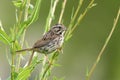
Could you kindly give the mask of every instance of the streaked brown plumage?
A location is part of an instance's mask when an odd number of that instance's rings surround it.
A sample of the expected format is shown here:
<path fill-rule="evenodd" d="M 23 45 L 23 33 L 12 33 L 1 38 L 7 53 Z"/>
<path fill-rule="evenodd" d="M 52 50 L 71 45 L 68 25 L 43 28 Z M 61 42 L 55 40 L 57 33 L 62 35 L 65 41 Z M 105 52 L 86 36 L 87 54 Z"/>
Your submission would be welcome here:
<path fill-rule="evenodd" d="M 52 27 L 51 28 L 44 36 L 43 34 L 43 37 L 34 44 L 32 48 L 25 49 L 16 51 L 16 52 L 29 51 L 33 51 L 33 54 L 35 52 L 39 52 L 44 54 L 48 54 L 60 48 L 61 48 L 61 47 L 63 43 L 64 38 L 64 34 L 66 30 L 66 27 L 64 25 L 60 24 L 57 24 Z"/>

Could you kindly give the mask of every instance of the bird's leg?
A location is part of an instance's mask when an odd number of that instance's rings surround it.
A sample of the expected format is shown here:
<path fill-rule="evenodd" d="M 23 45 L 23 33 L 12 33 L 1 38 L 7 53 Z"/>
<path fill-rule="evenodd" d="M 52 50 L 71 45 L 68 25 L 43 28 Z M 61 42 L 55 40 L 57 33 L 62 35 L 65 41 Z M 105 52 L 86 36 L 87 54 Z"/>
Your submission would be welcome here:
<path fill-rule="evenodd" d="M 47 54 L 45 54 L 45 58 L 48 63 L 51 64 L 51 62 L 48 58 Z"/>

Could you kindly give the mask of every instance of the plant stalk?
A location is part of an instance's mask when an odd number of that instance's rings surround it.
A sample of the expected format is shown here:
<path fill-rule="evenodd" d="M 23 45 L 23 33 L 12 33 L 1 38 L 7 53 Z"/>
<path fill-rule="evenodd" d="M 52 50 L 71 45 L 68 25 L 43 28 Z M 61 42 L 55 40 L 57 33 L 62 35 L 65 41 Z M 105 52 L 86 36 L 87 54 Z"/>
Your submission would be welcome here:
<path fill-rule="evenodd" d="M 58 23 L 61 24 L 62 19 L 65 8 L 67 0 L 64 0 L 63 3 L 63 4 L 60 15 Z"/>
<path fill-rule="evenodd" d="M 103 55 L 103 53 L 105 50 L 109 42 L 114 31 L 116 27 L 120 14 L 120 8 L 117 15 L 117 16 L 114 21 L 113 26 L 104 44 L 101 50 L 100 51 L 98 56 L 95 62 L 89 72 L 87 76 L 86 75 L 86 80 L 90 80 L 90 79 L 92 75 L 95 70 L 96 67 L 100 60 L 102 55 Z"/>

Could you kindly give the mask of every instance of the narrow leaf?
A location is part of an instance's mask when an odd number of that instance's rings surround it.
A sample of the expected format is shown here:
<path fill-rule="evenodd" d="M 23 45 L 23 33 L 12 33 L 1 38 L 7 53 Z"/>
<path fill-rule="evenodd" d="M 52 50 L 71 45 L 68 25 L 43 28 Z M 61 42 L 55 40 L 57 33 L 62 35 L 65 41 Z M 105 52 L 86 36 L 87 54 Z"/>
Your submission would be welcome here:
<path fill-rule="evenodd" d="M 3 31 L 0 29 L 0 41 L 1 41 L 6 44 L 10 44 L 11 40 L 7 34 Z"/>
<path fill-rule="evenodd" d="M 33 11 L 29 17 L 28 20 L 22 23 L 21 23 L 20 27 L 17 37 L 18 39 L 22 33 L 23 33 L 25 29 L 29 27 L 29 25 L 33 23 L 33 22 L 37 20 L 38 16 L 38 13 L 40 8 L 41 0 L 37 0 L 36 3 L 35 7 L 34 7 Z"/>
<path fill-rule="evenodd" d="M 72 36 L 72 34 L 71 34 L 67 35 L 67 37 L 65 39 L 65 41 L 69 40 Z"/>
<path fill-rule="evenodd" d="M 18 0 L 16 1 L 12 1 L 15 7 L 19 7 L 18 8 L 22 6 L 22 0 Z"/>
<path fill-rule="evenodd" d="M 38 64 L 43 61 L 40 61 L 42 60 L 38 61 L 38 56 L 35 56 L 33 59 L 32 63 L 31 64 L 31 65 L 21 69 L 16 79 L 17 80 L 25 80 L 29 77 L 31 73 L 37 65 Z"/>

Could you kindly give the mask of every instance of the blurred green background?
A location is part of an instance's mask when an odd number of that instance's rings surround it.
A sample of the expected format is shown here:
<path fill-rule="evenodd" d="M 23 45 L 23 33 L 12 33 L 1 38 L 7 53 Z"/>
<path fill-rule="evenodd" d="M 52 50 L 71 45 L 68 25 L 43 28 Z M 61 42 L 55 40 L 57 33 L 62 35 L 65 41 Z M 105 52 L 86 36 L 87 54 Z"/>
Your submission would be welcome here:
<path fill-rule="evenodd" d="M 120 0 L 95 0 L 95 2 L 98 5 L 94 7 L 89 11 L 75 31 L 72 38 L 67 42 L 65 43 L 64 48 L 64 54 L 60 54 L 58 61 L 59 62 L 56 62 L 63 66 L 59 67 L 55 67 L 52 72 L 52 75 L 54 75 L 58 77 L 58 78 L 65 77 L 65 80 L 84 80 L 87 70 L 89 70 L 94 62 L 95 62 L 96 58 L 104 43 L 112 27 L 114 19 L 120 6 Z M 99 64 L 98 64 L 92 77 L 91 80 L 120 80 L 120 26 L 120 21 L 119 19 L 117 26 L 107 47 L 101 59 Z M 42 3 L 40 11 L 39 19 L 35 23 L 31 25 L 26 32 L 26 35 L 25 40 L 29 42 L 27 43 L 31 46 L 33 45 L 35 41 L 39 39 L 42 35 L 44 31 L 44 27 L 43 26 L 45 25 L 46 17 L 47 17 L 50 5 L 50 0 L 42 0 Z M 10 33 L 9 28 L 14 26 L 15 20 L 15 8 L 12 3 L 12 0 L 0 0 L 0 19 L 6 32 L 9 34 Z M 7 46 L 0 42 L 0 76 L 2 80 L 6 80 L 10 75 L 10 68 L 6 55 L 8 52 L 6 48 Z M 64 16 L 63 15 L 64 25 L 68 27 L 71 15 L 71 13 L 74 5 L 74 9 L 76 9 L 79 0 L 67 0 L 67 3 Z M 55 20 L 53 20 L 52 25 L 56 24 L 59 17 L 59 14 L 61 6 L 61 1 L 63 0 L 60 0 L 60 4 L 58 4 L 57 9 L 55 15 Z M 90 0 L 84 0 L 84 2 L 82 8 L 80 12 L 81 13 L 88 4 Z M 34 5 L 35 1 L 36 0 L 31 0 Z M 40 71 L 41 68 L 36 69 Z M 35 76 L 37 72 L 35 73 L 34 71 Z M 33 79 L 32 77 L 31 80 Z"/>

